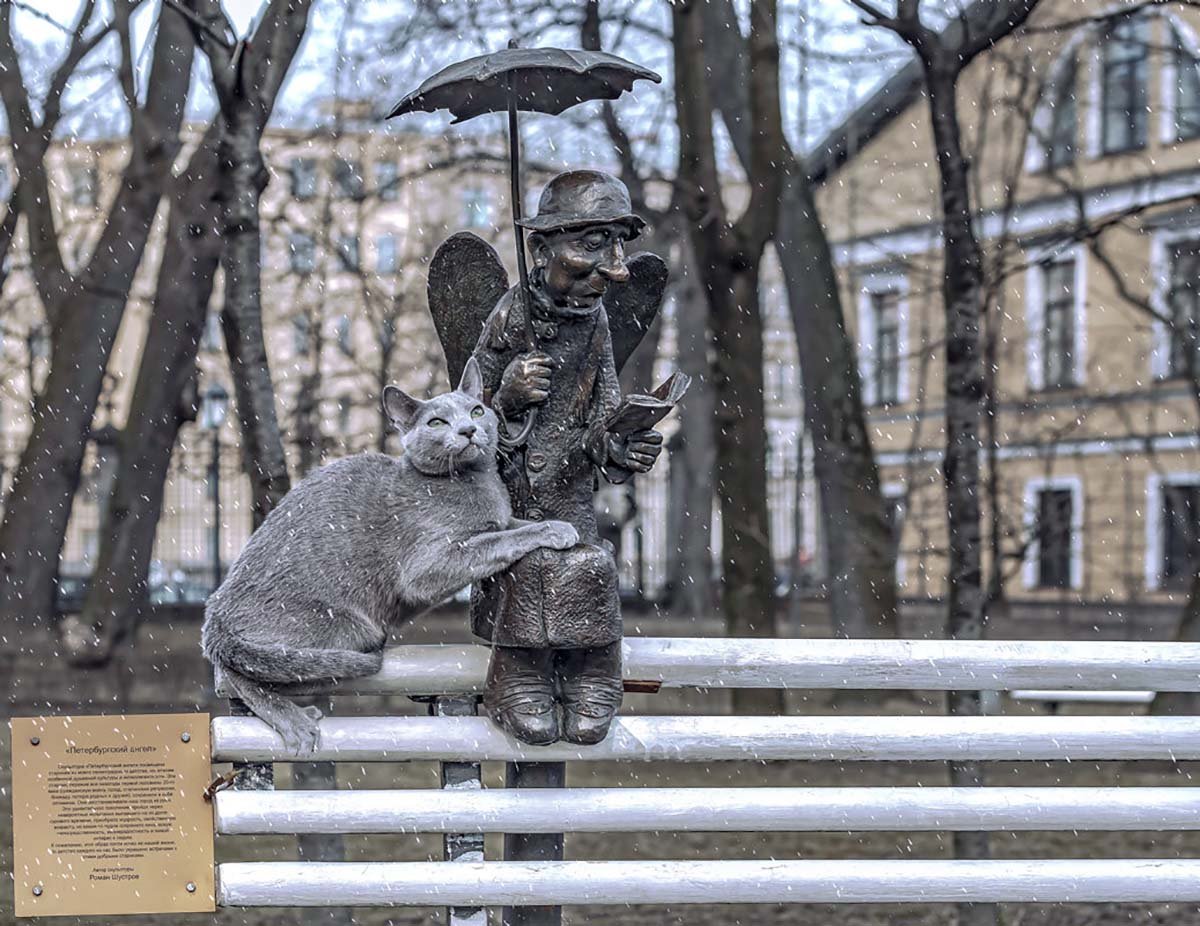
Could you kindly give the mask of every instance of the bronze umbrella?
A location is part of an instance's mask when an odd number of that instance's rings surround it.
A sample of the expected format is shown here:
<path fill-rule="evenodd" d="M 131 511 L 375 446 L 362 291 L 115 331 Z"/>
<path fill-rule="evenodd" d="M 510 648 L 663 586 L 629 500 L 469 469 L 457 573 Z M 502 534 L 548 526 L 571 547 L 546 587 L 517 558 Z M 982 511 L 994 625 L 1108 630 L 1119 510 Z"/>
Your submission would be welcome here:
<path fill-rule="evenodd" d="M 393 108 L 387 118 L 413 112 L 432 112 L 443 109 L 449 110 L 457 124 L 485 113 L 508 111 L 511 195 L 519 277 L 523 292 L 528 289 L 528 275 L 519 222 L 522 216 L 518 111 L 558 114 L 579 103 L 594 100 L 613 100 L 629 89 L 638 78 L 661 82 L 659 74 L 615 55 L 598 51 L 552 48 L 519 48 L 513 43 L 506 49 L 457 62 L 431 76 Z"/>

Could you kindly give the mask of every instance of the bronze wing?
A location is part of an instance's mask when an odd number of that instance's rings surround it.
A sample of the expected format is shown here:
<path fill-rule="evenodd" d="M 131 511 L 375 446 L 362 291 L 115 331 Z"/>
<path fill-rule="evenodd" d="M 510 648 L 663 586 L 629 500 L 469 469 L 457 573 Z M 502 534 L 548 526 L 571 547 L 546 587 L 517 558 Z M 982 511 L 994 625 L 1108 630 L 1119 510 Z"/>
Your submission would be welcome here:
<path fill-rule="evenodd" d="M 427 291 L 429 309 L 445 355 L 451 387 L 458 383 L 465 365 L 474 350 L 487 318 L 509 286 L 506 271 L 494 248 L 474 233 L 460 232 L 451 236 L 438 247 L 430 264 Z"/>
<path fill-rule="evenodd" d="M 626 261 L 630 274 L 628 281 L 610 286 L 604 297 L 611 335 L 616 369 L 619 373 L 652 324 L 660 308 L 665 293 L 668 271 L 665 263 L 659 256 L 642 251 Z"/>

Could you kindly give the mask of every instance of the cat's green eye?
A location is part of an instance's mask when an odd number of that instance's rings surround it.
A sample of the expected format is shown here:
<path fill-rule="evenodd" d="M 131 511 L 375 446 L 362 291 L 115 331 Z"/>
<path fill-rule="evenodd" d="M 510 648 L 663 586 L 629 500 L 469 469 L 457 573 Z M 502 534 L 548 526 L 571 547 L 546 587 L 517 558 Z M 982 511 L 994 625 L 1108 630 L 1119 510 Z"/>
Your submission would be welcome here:
<path fill-rule="evenodd" d="M 427 426 L 436 428 L 447 426 L 447 421 L 440 418 L 432 418 L 427 421 Z"/>
<path fill-rule="evenodd" d="M 484 410 L 482 406 L 477 406 L 472 409 L 470 414 L 472 418 L 481 418 L 484 414 Z"/>

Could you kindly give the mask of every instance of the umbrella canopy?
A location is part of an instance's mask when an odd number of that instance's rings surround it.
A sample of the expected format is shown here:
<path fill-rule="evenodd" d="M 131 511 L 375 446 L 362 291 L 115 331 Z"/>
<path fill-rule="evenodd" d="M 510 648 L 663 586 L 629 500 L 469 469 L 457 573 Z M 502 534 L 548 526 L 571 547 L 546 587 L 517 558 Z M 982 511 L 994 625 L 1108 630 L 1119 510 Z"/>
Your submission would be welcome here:
<path fill-rule="evenodd" d="M 452 64 L 429 78 L 399 102 L 389 114 L 388 118 L 412 112 L 431 112 L 448 109 L 459 123 L 484 113 L 507 111 L 512 100 L 517 110 L 557 114 L 583 101 L 616 99 L 639 79 L 662 82 L 658 73 L 606 52 L 553 48 L 509 48 Z"/>

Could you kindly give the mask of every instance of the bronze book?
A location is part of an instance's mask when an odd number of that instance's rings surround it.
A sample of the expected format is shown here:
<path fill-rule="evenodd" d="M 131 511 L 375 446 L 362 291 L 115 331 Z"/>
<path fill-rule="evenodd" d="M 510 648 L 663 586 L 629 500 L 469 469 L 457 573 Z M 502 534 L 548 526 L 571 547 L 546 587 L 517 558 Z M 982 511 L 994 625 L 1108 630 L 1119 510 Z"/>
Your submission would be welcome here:
<path fill-rule="evenodd" d="M 691 377 L 677 371 L 650 394 L 631 394 L 624 397 L 620 404 L 607 420 L 606 430 L 624 437 L 636 431 L 651 429 L 671 411 L 682 397 L 690 385 Z"/>

